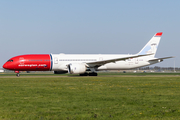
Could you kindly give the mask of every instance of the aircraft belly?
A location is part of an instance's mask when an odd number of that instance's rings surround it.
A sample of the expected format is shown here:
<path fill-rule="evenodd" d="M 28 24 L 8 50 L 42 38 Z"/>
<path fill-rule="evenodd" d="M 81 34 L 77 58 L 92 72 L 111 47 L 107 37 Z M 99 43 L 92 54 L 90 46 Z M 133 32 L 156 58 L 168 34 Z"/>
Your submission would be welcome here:
<path fill-rule="evenodd" d="M 105 65 L 107 69 L 112 70 L 116 70 L 125 69 L 129 69 L 130 67 L 130 65 L 129 64 L 125 64 L 122 62 L 118 62 L 116 63 L 110 63 Z"/>

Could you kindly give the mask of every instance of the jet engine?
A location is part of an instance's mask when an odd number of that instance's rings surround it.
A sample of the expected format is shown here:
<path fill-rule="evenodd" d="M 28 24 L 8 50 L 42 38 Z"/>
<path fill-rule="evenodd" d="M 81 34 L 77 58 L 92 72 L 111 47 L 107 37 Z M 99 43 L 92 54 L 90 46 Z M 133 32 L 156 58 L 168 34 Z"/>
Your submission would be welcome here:
<path fill-rule="evenodd" d="M 85 64 L 79 63 L 71 63 L 73 64 L 69 64 L 68 67 L 68 73 L 73 74 L 81 74 L 86 72 L 86 68 Z"/>

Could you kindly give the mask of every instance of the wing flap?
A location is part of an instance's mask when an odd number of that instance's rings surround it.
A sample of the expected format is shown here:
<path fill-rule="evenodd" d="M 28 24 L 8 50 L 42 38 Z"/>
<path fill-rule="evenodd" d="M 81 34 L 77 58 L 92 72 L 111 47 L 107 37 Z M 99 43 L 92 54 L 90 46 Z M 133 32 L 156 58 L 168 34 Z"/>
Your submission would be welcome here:
<path fill-rule="evenodd" d="M 99 61 L 86 63 L 88 66 L 93 67 L 97 66 L 98 67 L 105 64 L 118 61 L 124 60 L 132 58 L 136 58 L 139 57 L 153 55 L 151 54 L 147 54 L 143 55 L 131 55 L 126 57 L 111 59 L 107 60 L 103 60 Z"/>

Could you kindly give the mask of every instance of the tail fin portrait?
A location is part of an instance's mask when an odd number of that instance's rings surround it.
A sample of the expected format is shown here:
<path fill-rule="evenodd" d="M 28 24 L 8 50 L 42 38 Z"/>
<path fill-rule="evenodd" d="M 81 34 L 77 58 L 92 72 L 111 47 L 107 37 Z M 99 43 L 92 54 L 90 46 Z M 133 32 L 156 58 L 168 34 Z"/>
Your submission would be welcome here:
<path fill-rule="evenodd" d="M 158 47 L 162 34 L 162 32 L 158 32 L 160 33 L 156 33 L 150 40 L 143 48 L 138 54 L 138 55 L 149 54 L 154 54 L 149 56 L 154 57 L 156 53 Z"/>

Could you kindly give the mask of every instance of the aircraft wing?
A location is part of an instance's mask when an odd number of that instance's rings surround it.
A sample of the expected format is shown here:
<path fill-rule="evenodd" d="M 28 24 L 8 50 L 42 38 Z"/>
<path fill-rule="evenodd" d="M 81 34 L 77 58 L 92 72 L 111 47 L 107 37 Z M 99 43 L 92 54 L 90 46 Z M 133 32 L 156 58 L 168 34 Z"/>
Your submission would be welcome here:
<path fill-rule="evenodd" d="M 118 61 L 123 60 L 130 59 L 131 58 L 135 58 L 139 57 L 153 55 L 151 54 L 146 54 L 144 55 L 130 55 L 126 57 L 118 58 L 112 59 L 104 60 L 93 62 L 85 63 L 90 67 L 98 67 L 105 64 Z"/>
<path fill-rule="evenodd" d="M 170 56 L 170 57 L 158 58 L 152 59 L 148 61 L 155 61 L 160 60 L 158 61 L 163 61 L 163 59 L 175 58 L 173 57 L 175 56 Z"/>

